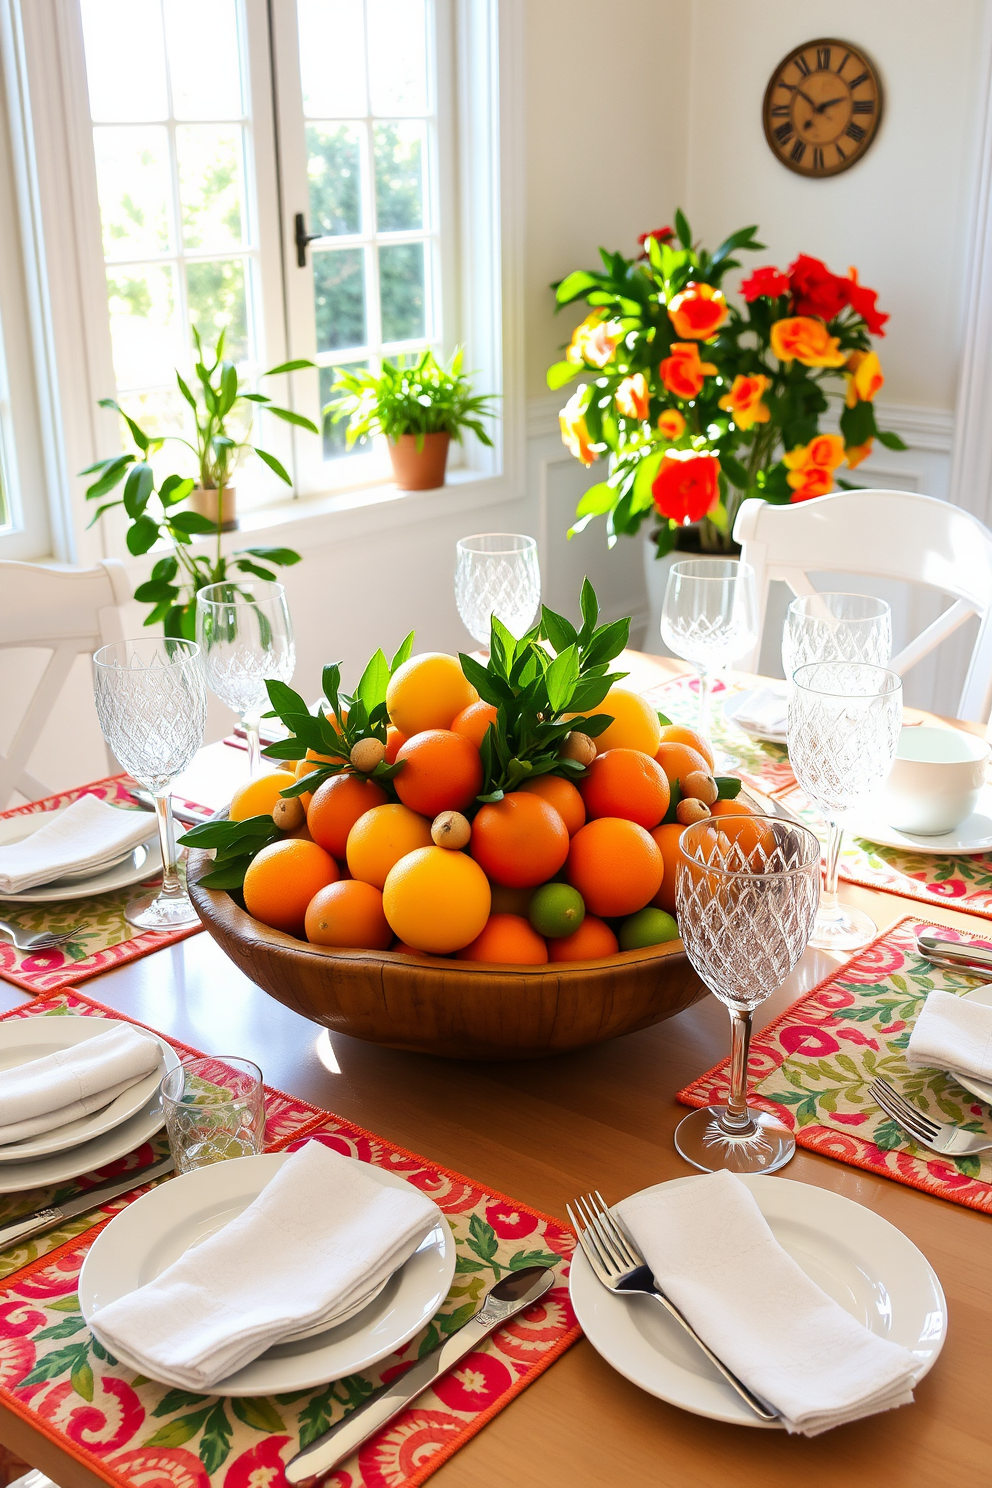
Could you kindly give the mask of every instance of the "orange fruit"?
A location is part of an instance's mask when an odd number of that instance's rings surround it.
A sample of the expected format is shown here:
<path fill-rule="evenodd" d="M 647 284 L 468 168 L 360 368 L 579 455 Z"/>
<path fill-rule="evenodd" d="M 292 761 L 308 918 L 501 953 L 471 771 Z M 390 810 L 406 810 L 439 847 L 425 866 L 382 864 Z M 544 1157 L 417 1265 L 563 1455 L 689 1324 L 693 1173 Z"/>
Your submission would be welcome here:
<path fill-rule="evenodd" d="M 313 748 L 308 748 L 305 758 L 308 761 L 317 761 L 325 763 L 340 763 L 340 757 L 316 752 Z M 324 716 L 338 735 L 341 731 L 337 719 L 333 712 L 329 711 Z M 346 725 L 348 718 L 348 709 L 342 709 L 342 720 Z"/>
<path fill-rule="evenodd" d="M 580 927 L 566 936 L 553 939 L 548 944 L 548 954 L 550 962 L 600 959 L 617 953 L 619 949 L 617 938 L 609 927 L 599 918 L 587 914 Z"/>
<path fill-rule="evenodd" d="M 346 857 L 351 876 L 381 890 L 391 868 L 406 854 L 419 848 L 431 845 L 431 823 L 404 805 L 389 803 L 373 807 L 357 819 L 347 838 Z"/>
<path fill-rule="evenodd" d="M 711 774 L 709 762 L 702 753 L 684 742 L 661 742 L 653 756 L 660 765 L 671 784 L 688 774 L 698 770 L 706 774 Z"/>
<path fill-rule="evenodd" d="M 490 724 L 496 721 L 497 711 L 494 706 L 480 699 L 460 711 L 451 723 L 451 729 L 469 739 L 479 748 Z"/>
<path fill-rule="evenodd" d="M 393 935 L 383 912 L 381 892 L 370 884 L 353 880 L 333 882 L 315 894 L 306 911 L 305 926 L 307 940 L 313 944 L 346 948 L 385 950 L 392 944 Z"/>
<path fill-rule="evenodd" d="M 662 743 L 679 743 L 687 745 L 703 756 L 707 762 L 709 773 L 713 773 L 715 769 L 715 758 L 712 746 L 709 740 L 699 732 L 686 726 L 675 724 L 671 724 L 662 728 Z"/>
<path fill-rule="evenodd" d="M 569 836 L 562 817 L 545 799 L 533 793 L 518 791 L 506 794 L 501 801 L 484 804 L 474 818 L 470 850 L 471 854 L 494 882 L 513 888 L 533 887 L 554 876 L 566 861 L 569 849 Z"/>
<path fill-rule="evenodd" d="M 681 835 L 685 828 L 678 822 L 657 826 L 651 834 L 662 855 L 664 866 L 664 874 L 660 888 L 651 901 L 653 906 L 663 909 L 671 914 L 675 915 L 675 890 L 679 852 L 678 844 Z"/>
<path fill-rule="evenodd" d="M 405 806 L 432 819 L 444 810 L 462 811 L 470 805 L 483 786 L 483 770 L 478 748 L 466 737 L 447 729 L 438 728 L 420 732 L 407 739 L 397 752 L 396 761 L 404 766 L 394 778 L 396 793 Z"/>
<path fill-rule="evenodd" d="M 633 821 L 648 829 L 657 825 L 667 813 L 670 800 L 670 786 L 663 769 L 650 755 L 634 749 L 615 748 L 598 755 L 582 778 L 579 789 L 589 818 L 618 817 Z"/>
<path fill-rule="evenodd" d="M 248 913 L 270 927 L 302 937 L 308 905 L 318 891 L 339 879 L 339 870 L 332 857 L 318 844 L 297 839 L 284 839 L 264 847 L 250 863 L 245 875 L 243 894 Z"/>
<path fill-rule="evenodd" d="M 539 965 L 547 963 L 549 957 L 546 943 L 525 918 L 512 914 L 499 913 L 491 915 L 479 936 L 459 952 L 459 958 L 483 962 L 525 965 Z"/>
<path fill-rule="evenodd" d="M 348 836 L 355 823 L 368 810 L 387 803 L 388 798 L 384 790 L 374 782 L 351 773 L 340 773 L 325 781 L 313 794 L 307 812 L 307 825 L 315 841 L 337 858 L 345 859 Z"/>
<path fill-rule="evenodd" d="M 464 853 L 432 846 L 418 849 L 402 858 L 390 871 L 383 890 L 383 905 L 387 920 L 398 938 L 418 950 L 441 954 L 461 949 L 481 933 L 489 917 L 491 902 L 490 887 L 482 868 Z"/>
<path fill-rule="evenodd" d="M 387 764 L 394 764 L 398 750 L 406 741 L 406 736 L 392 725 L 388 725 L 386 731 L 385 760 Z"/>
<path fill-rule="evenodd" d="M 270 815 L 275 804 L 280 798 L 282 790 L 291 784 L 285 771 L 274 769 L 251 780 L 237 789 L 232 797 L 229 809 L 229 820 L 239 822 L 255 816 Z"/>
<path fill-rule="evenodd" d="M 566 864 L 568 881 L 580 892 L 589 911 L 600 917 L 625 916 L 645 906 L 658 891 L 663 879 L 664 866 L 660 850 L 648 831 L 637 823 L 619 818 L 603 817 L 587 823 L 572 839 Z"/>
<path fill-rule="evenodd" d="M 511 914 L 527 918 L 533 887 L 513 888 L 492 882 L 491 887 L 492 904 L 490 913 Z"/>
<path fill-rule="evenodd" d="M 758 814 L 753 808 L 736 800 L 718 800 L 711 808 L 711 815 L 718 820 L 718 830 L 740 846 L 742 852 L 749 857 L 759 846 L 764 854 L 769 855 L 775 850 L 775 835 L 759 821 L 753 820 Z"/>
<path fill-rule="evenodd" d="M 449 729 L 456 715 L 478 699 L 477 692 L 464 675 L 457 657 L 441 653 L 424 653 L 410 658 L 395 671 L 389 681 L 386 698 L 387 708 L 393 725 L 408 738 L 425 730 Z"/>
<path fill-rule="evenodd" d="M 662 728 L 656 710 L 639 694 L 626 687 L 613 686 L 603 701 L 592 713 L 612 715 L 614 722 L 594 740 L 599 754 L 615 748 L 625 748 L 641 750 L 653 756 L 661 741 Z"/>
<path fill-rule="evenodd" d="M 419 959 L 429 959 L 429 953 L 420 951 L 413 947 L 401 941 L 396 941 L 390 948 L 393 953 L 401 954 L 413 957 Z"/>
<path fill-rule="evenodd" d="M 561 776 L 545 774 L 524 782 L 518 789 L 540 796 L 550 804 L 561 816 L 571 838 L 586 821 L 586 808 L 579 790 L 572 783 Z"/>

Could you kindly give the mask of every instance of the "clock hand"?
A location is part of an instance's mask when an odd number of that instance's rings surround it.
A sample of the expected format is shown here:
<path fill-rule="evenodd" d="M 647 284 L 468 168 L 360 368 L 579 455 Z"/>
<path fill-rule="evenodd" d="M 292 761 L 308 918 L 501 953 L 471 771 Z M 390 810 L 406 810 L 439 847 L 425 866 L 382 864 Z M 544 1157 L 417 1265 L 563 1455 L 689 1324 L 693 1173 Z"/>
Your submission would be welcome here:
<path fill-rule="evenodd" d="M 816 113 L 822 114 L 827 109 L 836 104 L 844 101 L 844 97 L 837 97 L 839 98 L 834 98 L 815 106 Z"/>
<path fill-rule="evenodd" d="M 799 87 L 797 90 L 798 94 L 807 101 L 814 110 L 816 110 L 817 106 L 812 98 Z"/>

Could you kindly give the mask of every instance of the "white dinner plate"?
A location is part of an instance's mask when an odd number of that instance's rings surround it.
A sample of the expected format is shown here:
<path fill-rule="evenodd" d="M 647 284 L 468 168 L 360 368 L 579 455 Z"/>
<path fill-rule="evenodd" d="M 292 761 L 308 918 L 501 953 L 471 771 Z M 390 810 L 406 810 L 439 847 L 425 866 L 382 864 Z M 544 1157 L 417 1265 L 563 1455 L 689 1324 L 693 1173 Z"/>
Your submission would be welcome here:
<path fill-rule="evenodd" d="M 162 861 L 157 836 L 157 823 L 154 814 L 147 812 L 149 824 L 148 839 L 112 865 L 82 879 L 75 874 L 18 893 L 0 892 L 0 900 L 9 903 L 47 903 L 84 898 L 132 885 L 154 876 L 161 871 Z M 24 840 L 68 808 L 62 807 L 52 811 L 32 813 L 0 820 L 0 845 L 7 845 Z"/>
<path fill-rule="evenodd" d="M 980 1080 L 955 1072 L 953 1076 L 957 1083 L 976 1096 L 982 1101 L 992 1107 L 992 1083 Z M 992 983 L 976 987 L 963 995 L 969 1000 L 985 1006 L 992 1006 Z"/>
<path fill-rule="evenodd" d="M 0 1146 L 0 1165 L 20 1162 L 57 1153 L 84 1143 L 111 1130 L 139 1112 L 157 1091 L 163 1077 L 180 1062 L 177 1053 L 158 1035 L 150 1035 L 159 1046 L 160 1056 L 157 1068 L 102 1108 L 52 1130 L 18 1142 Z M 120 1026 L 120 1020 L 70 1015 L 53 1015 L 0 1022 L 0 1073 L 83 1042 Z"/>
<path fill-rule="evenodd" d="M 853 815 L 845 821 L 845 828 L 849 835 L 865 839 L 873 843 L 906 851 L 927 854 L 969 854 L 989 851 L 992 847 L 992 785 L 986 785 L 980 795 L 976 811 L 950 832 L 936 836 L 926 836 L 901 832 L 886 823 L 876 814 Z"/>
<path fill-rule="evenodd" d="M 233 1159 L 181 1175 L 143 1196 L 114 1218 L 90 1248 L 78 1280 L 82 1316 L 99 1339 L 99 1309 L 154 1279 L 180 1256 L 244 1212 L 290 1156 L 280 1153 Z M 210 1394 L 241 1397 L 273 1395 L 309 1389 L 364 1369 L 405 1345 L 436 1313 L 447 1295 L 455 1270 L 455 1243 L 445 1216 L 438 1209 L 437 1224 L 414 1254 L 392 1275 L 383 1289 L 354 1316 L 312 1335 L 280 1343 L 211 1388 Z M 369 1164 L 367 1172 L 386 1187 L 402 1188 L 411 1186 L 397 1174 Z M 144 1373 L 115 1346 L 112 1352 L 127 1366 Z"/>
<path fill-rule="evenodd" d="M 787 743 L 787 731 L 761 730 L 742 720 L 737 716 L 739 712 L 745 709 L 755 694 L 773 684 L 762 684 L 762 686 L 744 690 L 727 698 L 723 705 L 725 719 L 754 739 L 783 744 Z M 784 691 L 785 685 L 782 681 L 781 685 Z"/>
<path fill-rule="evenodd" d="M 0 1194 L 17 1193 L 61 1184 L 79 1176 L 97 1171 L 135 1151 L 159 1131 L 164 1124 L 160 1088 L 135 1115 L 99 1136 L 61 1152 L 30 1160 L 0 1165 Z"/>
<path fill-rule="evenodd" d="M 946 1306 L 940 1282 L 924 1256 L 900 1231 L 872 1211 L 829 1190 L 769 1175 L 741 1175 L 780 1245 L 822 1290 L 872 1331 L 906 1347 L 919 1361 L 915 1381 L 930 1371 L 946 1336 Z M 682 1329 L 649 1297 L 618 1298 L 601 1285 L 577 1248 L 570 1272 L 570 1298 L 585 1334 L 600 1354 L 620 1373 L 646 1391 L 692 1413 L 725 1422 L 767 1429 L 784 1429 L 776 1422 L 767 1426 L 745 1406 Z M 693 1176 L 670 1181 L 680 1184 L 701 1183 L 702 1177 Z M 738 1279 L 742 1287 L 749 1285 L 746 1266 Z"/>

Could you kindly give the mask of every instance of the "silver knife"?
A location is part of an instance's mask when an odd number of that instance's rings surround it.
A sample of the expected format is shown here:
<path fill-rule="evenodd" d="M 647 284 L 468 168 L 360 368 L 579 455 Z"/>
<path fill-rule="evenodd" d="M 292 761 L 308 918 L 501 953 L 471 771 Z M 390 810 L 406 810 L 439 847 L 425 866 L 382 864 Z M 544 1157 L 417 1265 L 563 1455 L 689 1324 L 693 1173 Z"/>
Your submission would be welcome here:
<path fill-rule="evenodd" d="M 934 934 L 921 932 L 917 938 L 917 949 L 926 959 L 945 966 L 956 965 L 966 969 L 974 969 L 992 976 L 992 950 L 969 941 L 951 941 Z"/>
<path fill-rule="evenodd" d="M 186 825 L 194 826 L 212 820 L 212 813 L 196 811 L 191 808 L 181 807 L 173 803 L 173 817 L 178 821 Z M 153 812 L 156 810 L 155 798 L 151 792 L 139 787 L 128 788 L 128 794 L 144 808 Z"/>
<path fill-rule="evenodd" d="M 550 1269 L 534 1265 L 509 1274 L 491 1288 L 480 1308 L 470 1320 L 388 1385 L 380 1388 L 361 1405 L 291 1460 L 284 1471 L 289 1483 L 296 1484 L 329 1470 L 351 1455 L 365 1440 L 376 1433 L 460 1359 L 476 1347 L 497 1327 L 539 1299 L 554 1283 L 556 1274 Z"/>
<path fill-rule="evenodd" d="M 174 1167 L 174 1160 L 171 1155 L 156 1163 L 131 1172 L 117 1181 L 84 1191 L 59 1205 L 47 1207 L 0 1226 L 0 1249 L 24 1241 L 67 1220 L 88 1212 L 172 1171 Z"/>

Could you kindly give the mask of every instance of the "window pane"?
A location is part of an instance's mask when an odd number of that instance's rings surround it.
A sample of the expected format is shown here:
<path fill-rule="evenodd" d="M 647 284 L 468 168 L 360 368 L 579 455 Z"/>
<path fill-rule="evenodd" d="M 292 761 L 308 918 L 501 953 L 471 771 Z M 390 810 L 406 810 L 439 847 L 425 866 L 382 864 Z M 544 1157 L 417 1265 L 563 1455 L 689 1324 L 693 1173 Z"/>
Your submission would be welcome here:
<path fill-rule="evenodd" d="M 96 122 L 161 120 L 168 116 L 164 50 L 159 0 L 82 0 L 81 8 L 91 117 Z"/>
<path fill-rule="evenodd" d="M 424 226 L 423 181 L 425 125 L 411 122 L 375 125 L 374 142 L 377 223 L 379 232 L 418 229 Z"/>
<path fill-rule="evenodd" d="M 168 159 L 168 136 L 164 126 L 117 126 L 94 129 L 94 143 L 105 255 L 109 258 L 135 258 L 166 253 L 171 247 L 169 200 L 171 195 Z"/>
<path fill-rule="evenodd" d="M 380 293 L 383 343 L 424 338 L 426 334 L 424 277 L 424 243 L 383 246 L 379 250 Z"/>
<path fill-rule="evenodd" d="M 243 203 L 243 147 L 242 130 L 239 126 L 179 125 L 176 133 L 184 243 L 187 248 L 210 250 L 226 250 L 242 244 L 244 236 Z"/>
<path fill-rule="evenodd" d="M 427 111 L 426 23 L 424 0 L 368 0 L 369 71 L 372 114 L 389 115 L 423 114 Z"/>
<path fill-rule="evenodd" d="M 323 352 L 364 345 L 367 340 L 364 271 L 364 253 L 362 249 L 345 249 L 338 251 L 318 251 L 313 254 L 314 287 L 318 352 Z"/>
<path fill-rule="evenodd" d="M 132 393 L 120 398 L 121 406 L 151 437 L 162 437 L 166 435 L 183 435 L 189 438 L 191 413 L 188 405 L 174 384 L 172 388 L 143 393 Z M 184 468 L 188 463 L 174 445 L 166 445 L 165 450 L 171 463 L 170 469 L 176 469 L 181 460 Z M 162 473 L 169 474 L 168 468 Z"/>
<path fill-rule="evenodd" d="M 114 361 L 117 384 L 122 388 L 159 383 L 168 384 L 174 381 L 174 370 L 182 350 L 179 336 L 173 270 L 168 266 L 148 266 L 115 270 L 108 272 L 108 293 Z"/>
<path fill-rule="evenodd" d="M 331 235 L 358 233 L 361 229 L 360 194 L 360 138 L 357 126 L 309 124 L 306 129 L 307 157 L 311 231 Z"/>
<path fill-rule="evenodd" d="M 237 119 L 243 112 L 236 0 L 165 0 L 166 33 L 174 115 L 178 119 Z"/>
<path fill-rule="evenodd" d="M 305 115 L 311 118 L 364 117 L 367 111 L 365 91 L 365 47 L 363 5 L 362 0 L 298 0 L 298 19 L 301 79 Z"/>
<path fill-rule="evenodd" d="M 351 451 L 347 450 L 346 431 L 349 422 L 347 416 L 335 424 L 330 414 L 323 416 L 323 460 L 335 459 L 350 453 L 367 450 L 370 445 L 356 443 Z M 331 389 L 335 379 L 337 369 L 332 367 L 322 367 L 319 372 L 319 396 L 321 410 L 325 407 L 332 395 Z M 346 363 L 347 370 L 365 370 L 368 366 L 367 360 Z"/>
<path fill-rule="evenodd" d="M 221 330 L 225 332 L 224 357 L 239 364 L 248 360 L 249 352 L 244 262 L 239 259 L 205 263 L 188 263 L 186 269 L 188 303 L 190 323 L 197 329 L 206 349 L 213 349 Z"/>

